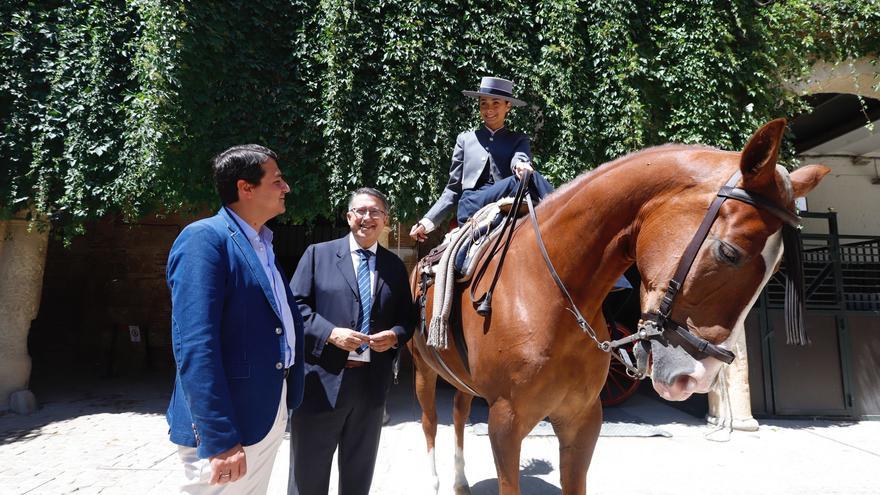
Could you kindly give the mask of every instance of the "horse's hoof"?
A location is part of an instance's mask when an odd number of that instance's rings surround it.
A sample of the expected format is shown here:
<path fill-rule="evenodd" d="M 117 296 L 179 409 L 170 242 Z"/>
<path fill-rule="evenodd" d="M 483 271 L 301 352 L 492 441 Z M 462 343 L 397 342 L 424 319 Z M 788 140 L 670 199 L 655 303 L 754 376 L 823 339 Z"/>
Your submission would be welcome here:
<path fill-rule="evenodd" d="M 458 485 L 460 486 L 455 486 L 453 487 L 453 491 L 455 495 L 471 495 L 471 493 L 469 485 Z"/>

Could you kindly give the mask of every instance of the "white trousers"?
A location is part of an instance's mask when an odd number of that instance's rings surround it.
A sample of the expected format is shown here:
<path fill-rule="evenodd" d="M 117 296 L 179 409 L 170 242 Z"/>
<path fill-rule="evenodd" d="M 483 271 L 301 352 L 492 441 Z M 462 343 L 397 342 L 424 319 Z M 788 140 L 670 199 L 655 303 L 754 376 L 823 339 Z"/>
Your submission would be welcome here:
<path fill-rule="evenodd" d="M 264 438 L 254 445 L 244 447 L 247 471 L 244 477 L 235 482 L 215 485 L 209 484 L 212 472 L 210 460 L 198 458 L 195 448 L 178 446 L 178 452 L 183 468 L 183 475 L 179 488 L 179 493 L 197 495 L 215 495 L 266 494 L 275 458 L 282 442 L 288 419 L 288 412 L 286 402 L 286 381 L 284 381 L 278 411 L 273 426 Z"/>

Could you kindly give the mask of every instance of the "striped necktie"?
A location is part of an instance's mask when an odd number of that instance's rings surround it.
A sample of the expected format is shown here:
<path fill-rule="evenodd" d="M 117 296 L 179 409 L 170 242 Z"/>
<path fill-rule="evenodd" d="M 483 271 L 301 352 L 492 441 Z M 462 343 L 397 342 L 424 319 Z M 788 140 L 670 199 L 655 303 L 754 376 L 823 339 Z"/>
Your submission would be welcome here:
<path fill-rule="evenodd" d="M 369 261 L 373 254 L 370 250 L 360 249 L 356 251 L 361 259 L 358 268 L 357 277 L 360 299 L 360 311 L 358 327 L 358 331 L 366 335 L 370 334 L 370 319 L 372 304 L 372 291 Z M 363 353 L 368 348 L 368 344 L 364 344 L 355 351 L 359 354 Z"/>

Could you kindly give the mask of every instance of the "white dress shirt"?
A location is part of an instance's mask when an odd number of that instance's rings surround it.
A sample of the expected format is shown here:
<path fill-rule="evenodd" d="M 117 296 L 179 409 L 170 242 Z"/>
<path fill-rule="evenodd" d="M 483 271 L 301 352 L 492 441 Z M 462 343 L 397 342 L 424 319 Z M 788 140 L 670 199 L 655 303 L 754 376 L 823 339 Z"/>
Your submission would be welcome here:
<path fill-rule="evenodd" d="M 286 285 L 279 271 L 275 265 L 275 257 L 272 242 L 274 234 L 269 228 L 263 225 L 258 233 L 231 209 L 226 209 L 238 223 L 243 235 L 245 235 L 258 258 L 272 288 L 276 305 L 281 313 L 282 327 L 285 338 L 285 347 L 284 351 L 285 367 L 290 368 L 294 363 L 295 335 L 295 327 L 290 306 L 285 289 Z"/>

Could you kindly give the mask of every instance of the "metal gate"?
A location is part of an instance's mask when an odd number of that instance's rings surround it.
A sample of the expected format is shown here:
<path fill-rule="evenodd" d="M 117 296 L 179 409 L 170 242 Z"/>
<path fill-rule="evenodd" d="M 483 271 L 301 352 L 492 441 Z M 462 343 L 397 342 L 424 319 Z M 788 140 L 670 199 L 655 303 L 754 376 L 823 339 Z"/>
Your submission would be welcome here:
<path fill-rule="evenodd" d="M 753 411 L 758 415 L 863 417 L 880 416 L 880 237 L 842 235 L 838 234 L 836 212 L 823 213 L 802 213 L 803 217 L 827 226 L 827 234 L 803 234 L 806 301 L 805 319 L 810 344 L 802 347 L 785 345 L 783 312 L 785 267 L 772 277 L 746 321 L 750 359 L 749 367 Z"/>

